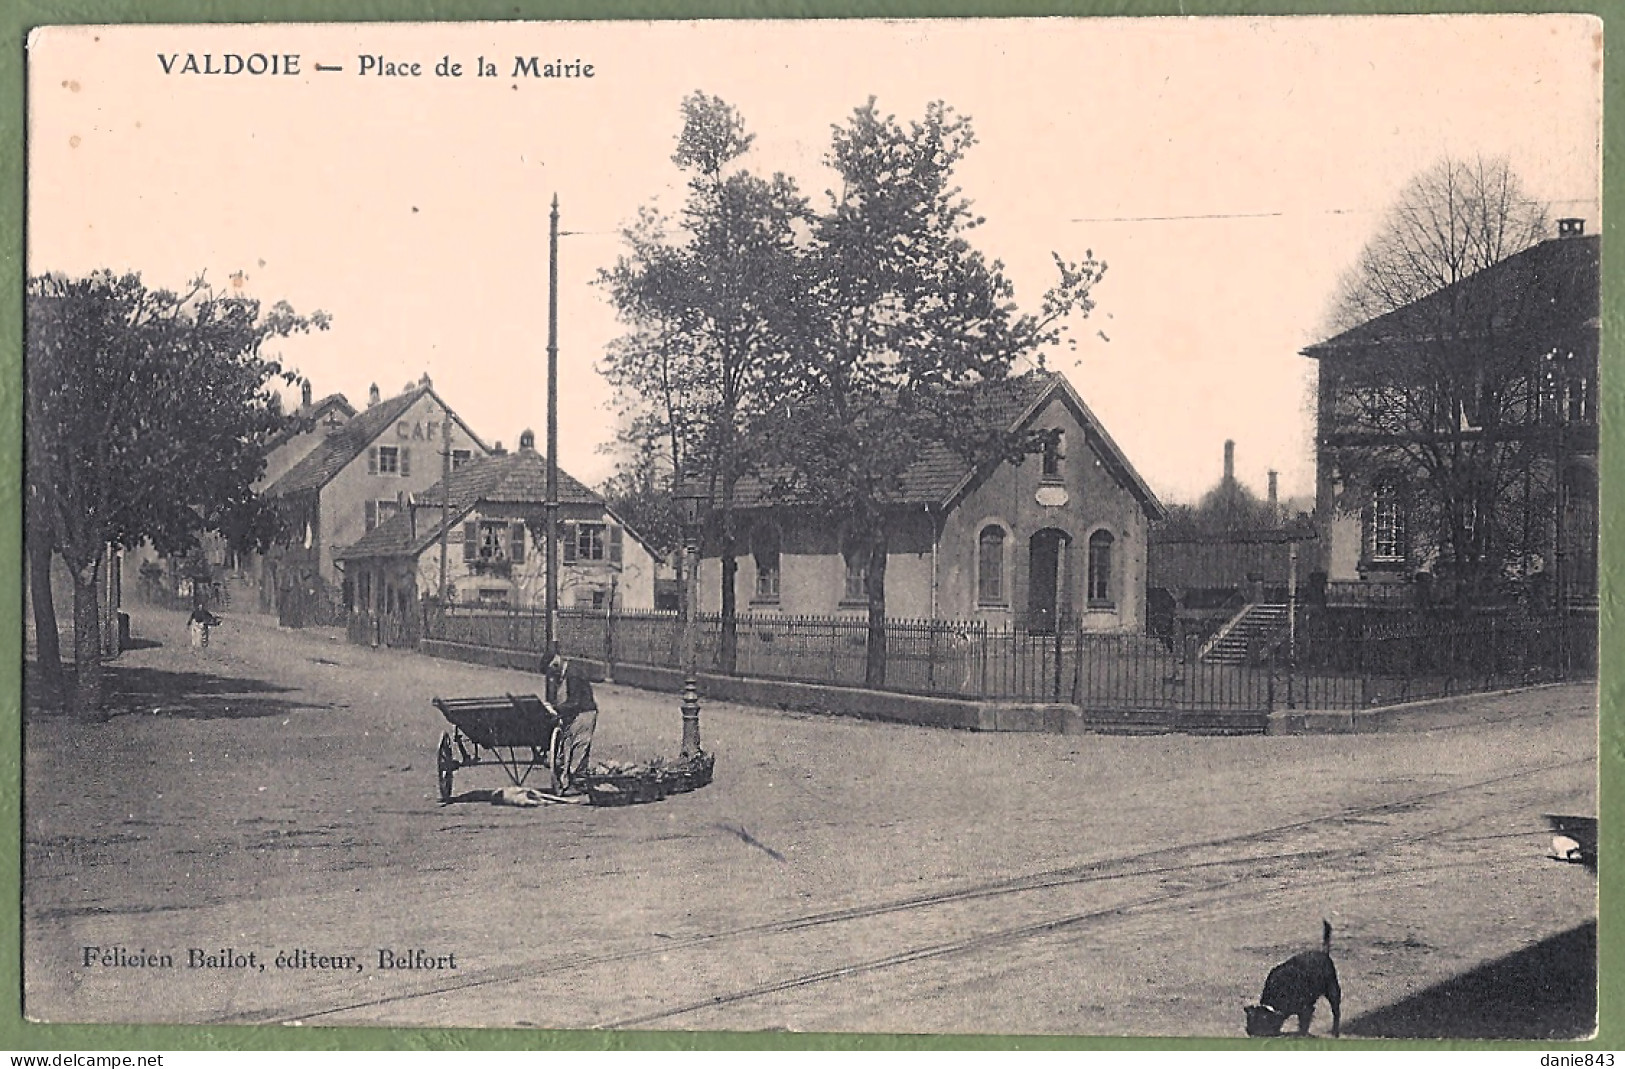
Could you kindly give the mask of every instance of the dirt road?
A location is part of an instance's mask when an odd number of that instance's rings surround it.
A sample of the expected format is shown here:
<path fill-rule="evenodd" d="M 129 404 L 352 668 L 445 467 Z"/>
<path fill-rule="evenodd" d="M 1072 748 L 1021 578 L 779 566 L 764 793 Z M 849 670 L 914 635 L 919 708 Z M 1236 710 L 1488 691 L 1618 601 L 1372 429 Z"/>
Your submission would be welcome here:
<path fill-rule="evenodd" d="M 1587 870 L 1547 860 L 1543 813 L 1595 813 L 1595 688 L 1570 685 L 1476 700 L 1482 719 L 1418 718 L 1427 729 L 1370 735 L 1239 738 L 1060 736 L 961 733 L 706 703 L 701 728 L 719 763 L 712 786 L 656 804 L 622 809 L 436 804 L 433 752 L 444 726 L 429 697 L 539 690 L 536 677 L 345 645 L 334 632 L 284 632 L 257 618 L 231 618 L 207 651 L 187 649 L 178 615 L 140 613 L 135 632 L 159 644 L 124 654 L 115 670 L 121 697 L 104 723 L 37 714 L 26 725 L 25 961 L 28 1014 L 53 1021 L 460 1025 L 596 1028 L 1235 1036 L 1271 964 L 1318 941 L 1322 916 L 1332 921 L 1348 1035 L 1501 1028 L 1515 1035 L 1571 1034 L 1591 1013 L 1566 973 L 1548 1009 L 1496 1010 L 1498 963 L 1573 965 L 1595 912 L 1596 880 Z M 604 685 L 595 759 L 640 759 L 675 752 L 680 732 L 676 698 Z M 457 787 L 499 784 L 486 770 L 465 773 Z"/>

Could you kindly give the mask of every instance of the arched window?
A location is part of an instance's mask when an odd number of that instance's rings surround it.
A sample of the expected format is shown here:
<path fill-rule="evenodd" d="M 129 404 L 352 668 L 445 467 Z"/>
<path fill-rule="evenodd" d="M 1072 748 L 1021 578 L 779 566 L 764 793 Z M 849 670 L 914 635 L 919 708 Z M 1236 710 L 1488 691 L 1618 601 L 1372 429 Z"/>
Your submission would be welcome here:
<path fill-rule="evenodd" d="M 1105 530 L 1098 530 L 1091 535 L 1088 542 L 1087 581 L 1086 597 L 1089 607 L 1109 608 L 1115 604 L 1112 595 L 1112 553 L 1115 539 L 1111 533 Z"/>
<path fill-rule="evenodd" d="M 1368 540 L 1370 558 L 1373 562 L 1390 563 L 1404 562 L 1406 555 L 1406 519 L 1403 489 L 1398 478 L 1385 474 L 1377 480 L 1373 487 Z"/>
<path fill-rule="evenodd" d="M 980 531 L 978 546 L 978 603 L 982 605 L 1000 605 L 1006 603 L 1004 576 L 1004 562 L 1005 530 L 997 524 L 989 524 Z"/>
<path fill-rule="evenodd" d="M 751 547 L 756 569 L 755 600 L 777 602 L 780 598 L 780 554 L 781 538 L 779 528 L 773 523 L 765 522 L 756 526 L 752 533 Z"/>

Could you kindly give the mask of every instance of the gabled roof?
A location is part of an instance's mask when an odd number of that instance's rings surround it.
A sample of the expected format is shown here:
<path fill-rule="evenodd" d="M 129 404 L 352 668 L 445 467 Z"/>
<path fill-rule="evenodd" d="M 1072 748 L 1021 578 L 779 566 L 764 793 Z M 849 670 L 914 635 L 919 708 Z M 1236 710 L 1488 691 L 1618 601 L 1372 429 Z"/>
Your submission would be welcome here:
<path fill-rule="evenodd" d="M 1160 519 L 1165 509 L 1067 379 L 1057 372 L 1035 371 L 1023 375 L 976 385 L 979 407 L 990 415 L 990 422 L 1011 431 L 1023 430 L 1052 399 L 1058 399 L 1072 409 L 1090 442 L 1119 481 L 1133 493 L 1150 516 Z M 901 487 L 892 504 L 947 511 L 985 475 L 945 443 L 935 442 L 927 444 L 901 476 Z M 774 472 L 742 477 L 733 496 L 737 508 L 763 508 L 785 503 L 773 493 Z"/>
<path fill-rule="evenodd" d="M 479 507 L 490 505 L 523 505 L 540 507 L 546 503 L 547 460 L 533 449 L 522 448 L 514 453 L 473 459 L 441 481 L 416 496 L 417 530 L 414 535 L 411 509 L 401 511 L 367 533 L 353 545 L 335 550 L 335 559 L 415 556 L 440 539 L 442 528 L 454 526 Z M 557 472 L 560 505 L 587 505 L 607 509 L 603 498 L 561 469 Z"/>
<path fill-rule="evenodd" d="M 1599 319 L 1600 284 L 1600 237 L 1594 235 L 1557 237 L 1534 245 L 1443 289 L 1301 350 L 1301 354 L 1316 359 L 1354 354 L 1388 346 L 1410 345 L 1439 338 L 1441 325 L 1469 324 L 1492 335 L 1530 326 L 1533 321 L 1569 327 L 1595 327 Z"/>
<path fill-rule="evenodd" d="M 266 496 L 284 496 L 302 491 L 320 490 L 424 396 L 431 396 L 483 450 L 485 445 L 440 398 L 431 385 L 420 383 L 400 395 L 379 402 L 356 414 L 268 487 L 265 491 Z"/>

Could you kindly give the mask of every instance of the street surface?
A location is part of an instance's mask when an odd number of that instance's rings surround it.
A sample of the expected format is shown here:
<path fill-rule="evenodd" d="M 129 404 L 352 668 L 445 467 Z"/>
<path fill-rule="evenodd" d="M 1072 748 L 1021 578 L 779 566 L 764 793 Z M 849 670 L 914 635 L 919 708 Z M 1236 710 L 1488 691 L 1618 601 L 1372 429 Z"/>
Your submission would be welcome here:
<path fill-rule="evenodd" d="M 1545 939 L 1567 949 L 1597 914 L 1594 873 L 1549 859 L 1544 813 L 1595 814 L 1596 690 L 1584 684 L 1473 699 L 1469 716 L 1418 715 L 1415 729 L 1380 734 L 1225 738 L 976 734 L 706 703 L 701 733 L 718 760 L 712 786 L 641 807 L 438 805 L 433 754 L 445 725 L 430 698 L 540 691 L 540 677 L 346 645 L 335 630 L 279 631 L 269 619 L 230 613 L 207 650 L 189 649 L 179 614 L 137 609 L 135 635 L 157 644 L 125 653 L 113 669 L 119 695 L 104 722 L 31 714 L 25 735 L 25 979 L 28 1016 L 56 1021 L 1041 1034 L 1237 1036 L 1270 966 L 1319 942 L 1322 916 L 1333 924 L 1346 1034 L 1573 1036 L 1590 1017 L 1588 966 L 1566 951 L 1530 956 Z M 678 698 L 602 684 L 595 760 L 674 757 L 680 736 Z M 494 767 L 458 773 L 458 792 L 506 782 Z M 1537 975 L 1555 960 L 1583 978 Z M 1521 953 L 1515 968 L 1462 977 Z M 1330 1031 L 1324 1003 L 1313 1032 Z"/>

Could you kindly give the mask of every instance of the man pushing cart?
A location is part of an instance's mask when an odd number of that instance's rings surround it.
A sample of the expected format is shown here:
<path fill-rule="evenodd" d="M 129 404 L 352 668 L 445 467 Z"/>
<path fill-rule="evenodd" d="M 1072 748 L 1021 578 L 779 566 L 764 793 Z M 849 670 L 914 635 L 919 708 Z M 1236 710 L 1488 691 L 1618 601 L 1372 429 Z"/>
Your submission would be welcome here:
<path fill-rule="evenodd" d="M 587 770 L 598 713 L 591 681 L 582 665 L 555 652 L 548 662 L 545 672 L 548 681 L 549 701 L 560 722 L 560 738 L 554 772 L 554 781 L 558 792 L 564 795 L 582 793 L 581 781 Z"/>
<path fill-rule="evenodd" d="M 494 764 L 503 768 L 514 787 L 521 789 L 535 768 L 550 767 L 553 795 L 577 795 L 583 793 L 597 720 L 597 708 L 591 682 L 583 666 L 555 653 L 546 664 L 547 700 L 535 695 L 505 695 L 497 697 L 434 699 L 434 703 L 454 729 L 442 736 L 437 757 L 438 785 L 442 803 L 453 799 L 453 776 L 458 769 Z"/>

